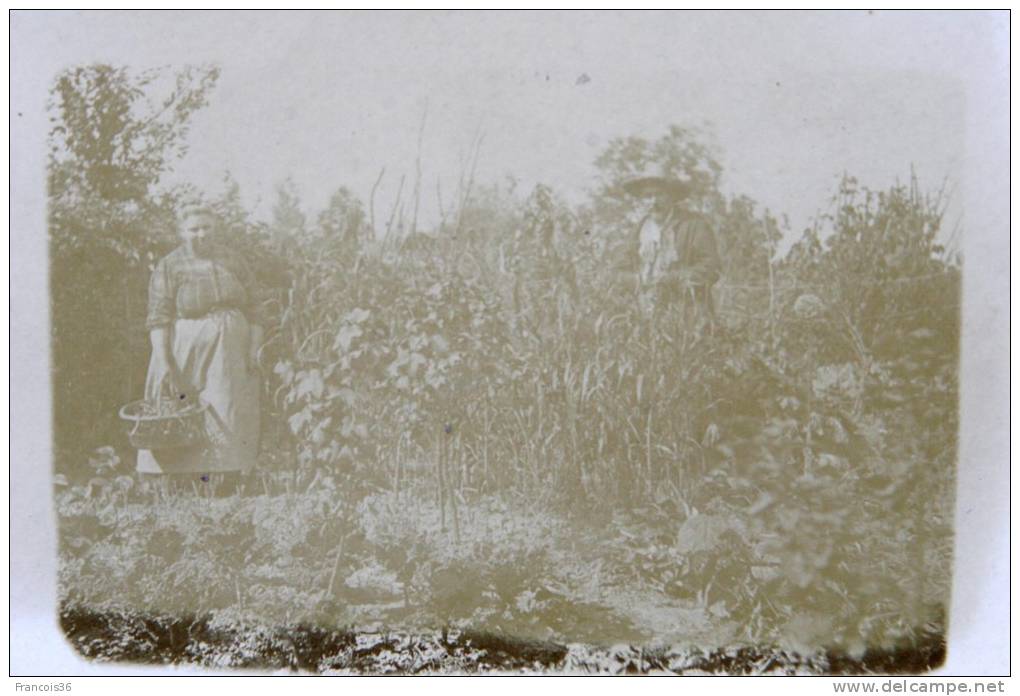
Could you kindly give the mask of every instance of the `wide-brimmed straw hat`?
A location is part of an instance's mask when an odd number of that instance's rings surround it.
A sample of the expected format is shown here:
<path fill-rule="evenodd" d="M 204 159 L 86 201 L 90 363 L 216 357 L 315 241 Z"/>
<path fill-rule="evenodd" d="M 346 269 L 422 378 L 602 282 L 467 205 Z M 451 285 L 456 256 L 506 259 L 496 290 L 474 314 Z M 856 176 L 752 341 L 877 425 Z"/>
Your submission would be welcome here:
<path fill-rule="evenodd" d="M 657 176 L 645 176 L 631 179 L 623 183 L 622 187 L 625 192 L 633 196 L 645 198 L 651 197 L 664 196 L 678 200 L 687 198 L 692 194 L 693 188 L 689 182 L 673 178 Z"/>

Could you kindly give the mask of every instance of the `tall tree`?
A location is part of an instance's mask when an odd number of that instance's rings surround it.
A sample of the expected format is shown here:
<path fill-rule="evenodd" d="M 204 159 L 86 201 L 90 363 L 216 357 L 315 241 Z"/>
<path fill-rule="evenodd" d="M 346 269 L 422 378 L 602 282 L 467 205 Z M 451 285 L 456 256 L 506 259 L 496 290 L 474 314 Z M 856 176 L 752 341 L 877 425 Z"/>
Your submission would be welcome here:
<path fill-rule="evenodd" d="M 274 235 L 279 234 L 289 236 L 300 235 L 304 233 L 306 228 L 306 217 L 302 209 L 299 195 L 292 179 L 288 178 L 278 185 L 276 189 L 277 198 L 272 210 L 272 221 L 271 225 Z"/>
<path fill-rule="evenodd" d="M 349 251 L 354 251 L 359 248 L 367 232 L 364 208 L 361 203 L 353 193 L 345 187 L 340 187 L 332 195 L 327 206 L 319 215 L 317 220 L 319 233 L 326 239 L 339 244 Z"/>
<path fill-rule="evenodd" d="M 205 104 L 219 74 L 215 68 L 189 66 L 177 72 L 164 68 L 135 73 L 120 67 L 92 65 L 70 68 L 58 76 L 50 93 L 49 109 L 52 126 L 49 136 L 48 184 L 54 389 L 54 432 L 58 461 L 64 462 L 93 447 L 117 441 L 116 405 L 137 397 L 148 351 L 144 333 L 145 293 L 150 266 L 173 239 L 174 207 L 179 192 L 160 187 L 161 178 L 186 151 L 188 129 L 193 114 Z"/>

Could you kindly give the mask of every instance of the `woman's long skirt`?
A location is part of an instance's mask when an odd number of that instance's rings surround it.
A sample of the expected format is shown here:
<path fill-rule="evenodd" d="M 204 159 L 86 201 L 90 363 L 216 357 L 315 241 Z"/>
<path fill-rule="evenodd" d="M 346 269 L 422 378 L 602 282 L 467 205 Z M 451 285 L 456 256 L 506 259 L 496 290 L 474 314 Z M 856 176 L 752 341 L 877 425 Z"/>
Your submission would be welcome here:
<path fill-rule="evenodd" d="M 174 323 L 171 337 L 173 356 L 189 395 L 196 394 L 207 405 L 206 426 L 211 446 L 147 450 L 138 450 L 137 470 L 141 473 L 159 474 L 249 471 L 255 465 L 259 433 L 259 378 L 249 367 L 250 325 L 240 310 L 217 310 L 199 319 L 179 319 Z M 166 374 L 151 361 L 146 382 L 146 399 L 154 399 L 161 393 L 166 394 Z"/>

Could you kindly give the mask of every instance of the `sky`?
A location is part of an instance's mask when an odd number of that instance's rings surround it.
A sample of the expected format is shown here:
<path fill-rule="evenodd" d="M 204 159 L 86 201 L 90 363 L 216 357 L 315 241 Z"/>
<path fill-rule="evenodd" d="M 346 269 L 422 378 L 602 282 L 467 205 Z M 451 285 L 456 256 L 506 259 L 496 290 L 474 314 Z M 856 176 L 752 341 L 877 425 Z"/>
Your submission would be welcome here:
<path fill-rule="evenodd" d="M 975 47 L 974 28 L 982 17 L 948 13 L 835 12 L 831 13 L 580 12 L 262 13 L 196 12 L 139 13 L 59 12 L 33 19 L 50 40 L 44 43 L 48 65 L 57 67 L 99 60 L 137 68 L 214 62 L 223 72 L 207 107 L 194 117 L 187 154 L 170 178 L 216 193 L 227 170 L 239 182 L 245 200 L 261 218 L 269 217 L 276 185 L 290 177 L 310 217 L 323 208 L 334 189 L 346 185 L 368 204 L 372 186 L 385 166 L 375 199 L 377 215 L 386 215 L 405 175 L 405 201 L 411 190 L 423 114 L 421 219 L 426 225 L 437 220 L 440 196 L 449 207 L 468 162 L 474 134 L 482 135 L 475 181 L 484 184 L 514 178 L 525 190 L 542 181 L 573 202 L 582 201 L 593 182 L 594 160 L 611 139 L 624 136 L 661 137 L 671 124 L 703 129 L 724 166 L 723 187 L 729 193 L 747 195 L 789 220 L 794 233 L 803 229 L 830 198 L 843 171 L 876 189 L 909 179 L 912 166 L 924 188 L 957 187 L 965 154 L 966 76 L 960 54 Z"/>

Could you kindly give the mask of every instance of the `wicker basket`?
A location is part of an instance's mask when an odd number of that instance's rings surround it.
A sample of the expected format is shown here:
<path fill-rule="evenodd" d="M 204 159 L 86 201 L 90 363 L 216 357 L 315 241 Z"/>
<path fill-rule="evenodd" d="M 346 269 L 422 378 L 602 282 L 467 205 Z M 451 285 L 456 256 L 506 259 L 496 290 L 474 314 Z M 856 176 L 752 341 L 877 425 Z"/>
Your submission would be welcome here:
<path fill-rule="evenodd" d="M 133 401 L 121 407 L 119 412 L 120 418 L 132 424 L 128 435 L 131 445 L 136 448 L 149 450 L 191 447 L 207 444 L 206 415 L 208 405 L 202 402 L 192 401 L 184 405 L 171 399 L 159 399 L 158 401 L 146 400 Z"/>

